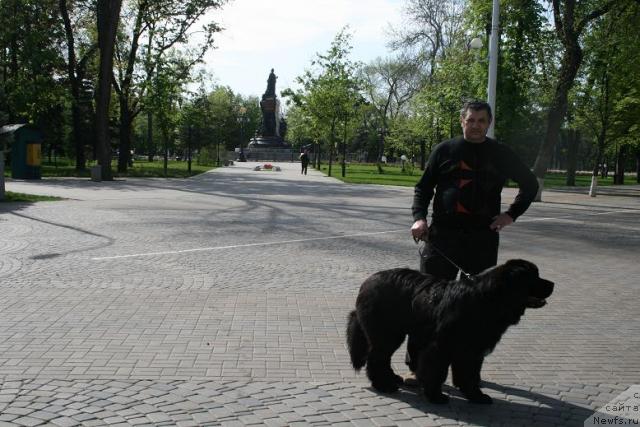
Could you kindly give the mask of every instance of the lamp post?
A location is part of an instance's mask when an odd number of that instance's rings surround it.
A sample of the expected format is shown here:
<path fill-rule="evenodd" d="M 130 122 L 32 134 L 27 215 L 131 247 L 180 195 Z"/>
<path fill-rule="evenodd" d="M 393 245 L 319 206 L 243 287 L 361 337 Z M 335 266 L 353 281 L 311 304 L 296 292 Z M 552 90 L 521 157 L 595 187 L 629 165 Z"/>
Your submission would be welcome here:
<path fill-rule="evenodd" d="M 487 134 L 489 137 L 494 138 L 495 136 L 494 128 L 496 119 L 496 112 L 495 108 L 496 104 L 496 88 L 497 76 L 498 54 L 499 26 L 499 0 L 492 0 L 492 15 L 491 32 L 489 46 L 489 62 L 488 85 L 487 93 L 488 93 L 487 101 L 491 108 L 493 115 L 493 119 L 490 124 Z"/>
<path fill-rule="evenodd" d="M 238 110 L 239 114 L 238 121 L 239 119 L 240 127 L 240 151 L 238 161 L 241 162 L 246 162 L 246 158 L 244 154 L 243 147 L 244 131 L 243 133 L 244 122 L 246 118 L 245 114 L 247 110 L 245 106 L 240 106 Z"/>
<path fill-rule="evenodd" d="M 494 139 L 495 135 L 494 129 L 496 113 L 496 90 L 497 76 L 498 54 L 499 28 L 499 0 L 492 0 L 492 15 L 491 30 L 489 44 L 489 62 L 488 75 L 487 98 L 487 102 L 490 106 L 493 114 L 493 119 L 486 135 Z M 468 46 L 473 49 L 481 49 L 483 44 L 479 37 L 475 37 L 470 41 Z"/>

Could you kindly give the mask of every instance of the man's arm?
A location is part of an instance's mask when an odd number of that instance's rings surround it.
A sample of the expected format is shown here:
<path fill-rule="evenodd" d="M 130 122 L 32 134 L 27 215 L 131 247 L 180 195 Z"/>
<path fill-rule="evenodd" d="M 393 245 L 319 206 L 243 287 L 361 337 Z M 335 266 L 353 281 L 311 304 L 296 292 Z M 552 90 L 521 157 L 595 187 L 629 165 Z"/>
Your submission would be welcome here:
<path fill-rule="evenodd" d="M 502 150 L 501 155 L 504 167 L 504 171 L 507 177 L 518 184 L 519 191 L 513 202 L 506 212 L 514 221 L 527 210 L 537 194 L 538 188 L 538 183 L 536 177 L 531 171 L 518 157 L 512 150 L 505 146 L 500 146 Z"/>
<path fill-rule="evenodd" d="M 432 152 L 426 165 L 425 170 L 421 178 L 416 185 L 414 189 L 414 196 L 412 206 L 412 214 L 414 219 L 414 223 L 411 229 L 412 236 L 417 240 L 427 238 L 428 228 L 428 224 L 426 219 L 428 214 L 428 208 L 434 193 L 438 175 L 437 147 Z"/>

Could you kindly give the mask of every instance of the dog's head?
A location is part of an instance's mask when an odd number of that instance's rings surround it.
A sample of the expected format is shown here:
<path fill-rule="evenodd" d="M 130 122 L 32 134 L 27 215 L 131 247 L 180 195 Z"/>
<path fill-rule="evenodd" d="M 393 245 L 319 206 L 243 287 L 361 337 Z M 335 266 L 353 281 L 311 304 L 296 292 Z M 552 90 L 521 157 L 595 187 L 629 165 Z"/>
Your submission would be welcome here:
<path fill-rule="evenodd" d="M 525 308 L 539 308 L 546 305 L 546 299 L 552 294 L 554 287 L 554 283 L 539 276 L 539 271 L 535 264 L 525 260 L 516 259 L 510 261 L 499 267 L 503 280 L 503 284 L 508 292 L 517 294 L 521 300 L 525 303 Z"/>
<path fill-rule="evenodd" d="M 536 265 L 528 261 L 516 259 L 487 271 L 487 278 L 493 276 L 493 293 L 499 300 L 500 307 L 498 310 L 509 324 L 516 324 L 527 308 L 539 308 L 546 305 L 546 299 L 553 293 L 554 283 L 540 277 Z"/>

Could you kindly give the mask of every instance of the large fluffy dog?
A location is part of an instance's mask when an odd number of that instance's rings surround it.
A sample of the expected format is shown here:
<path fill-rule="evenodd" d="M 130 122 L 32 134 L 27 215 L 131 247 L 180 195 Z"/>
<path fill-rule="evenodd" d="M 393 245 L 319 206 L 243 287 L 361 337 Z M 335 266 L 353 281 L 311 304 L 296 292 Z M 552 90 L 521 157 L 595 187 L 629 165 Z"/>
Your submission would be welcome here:
<path fill-rule="evenodd" d="M 428 400 L 434 403 L 444 403 L 449 399 L 441 390 L 451 364 L 453 383 L 469 401 L 480 403 L 491 403 L 491 398 L 480 391 L 480 373 L 484 357 L 491 352 L 509 326 L 517 323 L 527 308 L 543 307 L 553 290 L 553 282 L 540 278 L 536 265 L 524 260 L 511 260 L 504 264 L 487 270 L 471 278 L 454 281 L 443 281 L 410 269 L 393 269 L 372 274 L 361 286 L 354 311 L 350 312 L 347 330 L 347 341 L 353 367 L 358 370 L 367 364 L 367 375 L 375 389 L 385 392 L 397 391 L 402 378 L 394 374 L 390 364 L 392 355 L 408 335 L 409 368 L 416 373 Z"/>

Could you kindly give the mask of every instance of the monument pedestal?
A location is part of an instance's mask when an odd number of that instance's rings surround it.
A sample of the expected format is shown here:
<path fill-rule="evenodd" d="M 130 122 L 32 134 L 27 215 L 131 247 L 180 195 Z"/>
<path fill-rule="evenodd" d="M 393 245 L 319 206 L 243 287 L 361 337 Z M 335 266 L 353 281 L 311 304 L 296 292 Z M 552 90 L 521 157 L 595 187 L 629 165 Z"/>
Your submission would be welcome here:
<path fill-rule="evenodd" d="M 266 148 L 273 149 L 282 149 L 291 148 L 290 144 L 286 143 L 280 136 L 259 136 L 254 138 L 249 142 L 248 147 L 250 149 L 262 149 Z"/>

